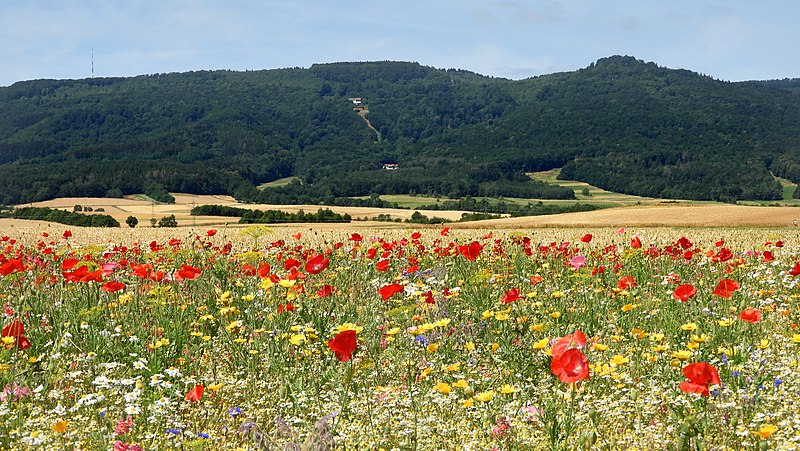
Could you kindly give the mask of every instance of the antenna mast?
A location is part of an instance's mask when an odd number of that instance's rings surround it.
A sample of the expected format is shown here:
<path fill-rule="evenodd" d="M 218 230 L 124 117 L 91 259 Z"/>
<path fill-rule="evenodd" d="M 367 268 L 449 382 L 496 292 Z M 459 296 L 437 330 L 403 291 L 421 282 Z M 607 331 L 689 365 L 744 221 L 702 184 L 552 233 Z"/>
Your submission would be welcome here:
<path fill-rule="evenodd" d="M 94 74 L 94 65 L 93 52 L 93 48 L 92 46 L 91 53 L 91 78 L 93 78 Z"/>

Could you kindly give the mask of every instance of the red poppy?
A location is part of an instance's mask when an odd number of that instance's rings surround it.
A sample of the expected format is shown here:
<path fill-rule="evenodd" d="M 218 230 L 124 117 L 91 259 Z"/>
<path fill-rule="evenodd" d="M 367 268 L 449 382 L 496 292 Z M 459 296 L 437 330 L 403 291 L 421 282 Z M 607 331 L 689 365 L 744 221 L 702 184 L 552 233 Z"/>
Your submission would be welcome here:
<path fill-rule="evenodd" d="M 197 279 L 202 274 L 202 270 L 188 265 L 181 265 L 181 269 L 176 272 L 176 276 L 178 276 L 179 280 L 190 280 Z"/>
<path fill-rule="evenodd" d="M 459 246 L 459 250 L 461 254 L 466 258 L 471 261 L 475 261 L 482 250 L 483 246 L 476 241 L 474 241 L 468 245 L 463 245 Z"/>
<path fill-rule="evenodd" d="M 754 324 L 758 322 L 762 319 L 762 313 L 757 309 L 748 308 L 741 311 L 739 315 L 739 319 Z"/>
<path fill-rule="evenodd" d="M 30 341 L 24 336 L 25 329 L 24 325 L 21 321 L 17 319 L 5 326 L 2 330 L 2 337 L 14 337 L 14 343 L 8 345 L 7 349 L 11 349 L 13 346 L 17 346 L 19 349 L 24 350 L 30 347 L 31 345 Z"/>
<path fill-rule="evenodd" d="M 764 251 L 762 254 L 762 262 L 770 262 L 774 260 L 775 259 L 773 255 L 770 251 Z"/>
<path fill-rule="evenodd" d="M 588 243 L 592 241 L 593 237 L 591 234 L 585 234 L 581 239 L 582 242 L 584 243 Z"/>
<path fill-rule="evenodd" d="M 800 275 L 800 262 L 796 262 L 794 266 L 789 272 L 792 276 L 796 276 Z"/>
<path fill-rule="evenodd" d="M 382 259 L 377 262 L 375 266 L 376 270 L 379 271 L 384 272 L 390 269 L 390 261 L 387 259 Z"/>
<path fill-rule="evenodd" d="M 356 338 L 356 330 L 346 330 L 339 333 L 333 338 L 328 340 L 327 344 L 331 350 L 333 350 L 338 360 L 342 362 L 348 362 L 352 357 L 352 353 L 355 351 L 357 343 Z"/>
<path fill-rule="evenodd" d="M 418 232 L 414 232 L 411 234 L 411 238 L 414 240 L 418 240 L 420 239 L 422 235 Z"/>
<path fill-rule="evenodd" d="M 20 257 L 19 259 L 15 259 L 9 260 L 5 262 L 0 265 L 0 275 L 6 276 L 14 272 L 21 271 L 25 268 Z"/>
<path fill-rule="evenodd" d="M 285 312 L 291 312 L 295 310 L 295 309 L 294 305 L 290 302 L 289 303 L 283 304 L 279 304 L 277 311 L 279 314 Z"/>
<path fill-rule="evenodd" d="M 680 383 L 681 390 L 688 393 L 697 393 L 704 397 L 710 395 L 709 388 L 709 384 L 714 384 L 719 385 L 721 382 L 717 370 L 712 366 L 705 362 L 698 362 L 687 365 L 683 370 L 683 374 L 690 380 Z"/>
<path fill-rule="evenodd" d="M 505 304 L 509 304 L 521 298 L 519 288 L 512 288 L 506 292 L 502 298 L 500 299 L 501 303 Z"/>
<path fill-rule="evenodd" d="M 168 243 L 171 246 L 178 246 L 181 244 L 181 240 L 180 239 L 172 238 L 174 239 L 170 239 Z"/>
<path fill-rule="evenodd" d="M 642 244 L 640 239 L 638 236 L 634 236 L 631 240 L 631 247 L 635 249 L 638 249 L 642 247 Z"/>
<path fill-rule="evenodd" d="M 589 378 L 589 371 L 588 358 L 583 352 L 576 348 L 566 349 L 562 354 L 555 356 L 554 354 L 550 367 L 552 373 L 557 376 L 561 382 L 568 383 L 572 383 Z"/>
<path fill-rule="evenodd" d="M 186 393 L 185 397 L 187 401 L 194 402 L 199 402 L 203 394 L 204 390 L 204 386 L 200 385 L 201 384 L 196 384 L 190 391 Z"/>
<path fill-rule="evenodd" d="M 72 237 L 72 232 L 69 230 L 65 230 L 62 236 L 63 236 L 64 239 L 68 239 L 68 238 Z"/>
<path fill-rule="evenodd" d="M 672 294 L 673 298 L 682 302 L 686 302 L 697 294 L 697 289 L 690 284 L 684 284 L 677 287 Z"/>
<path fill-rule="evenodd" d="M 716 254 L 712 256 L 712 262 L 725 262 L 733 258 L 733 254 L 732 251 L 726 248 L 721 248 Z"/>
<path fill-rule="evenodd" d="M 357 233 L 352 233 L 350 238 L 348 238 L 352 241 L 357 242 L 363 241 L 361 240 L 363 239 L 361 235 Z"/>
<path fill-rule="evenodd" d="M 587 340 L 585 334 L 581 330 L 577 330 L 575 333 L 567 335 L 558 340 L 551 350 L 551 355 L 555 357 L 559 356 L 565 352 L 568 348 L 574 347 L 579 349 L 585 347 Z"/>
<path fill-rule="evenodd" d="M 388 301 L 394 294 L 404 292 L 404 286 L 396 283 L 392 283 L 394 284 L 386 285 L 378 289 L 378 291 L 384 301 Z"/>
<path fill-rule="evenodd" d="M 18 319 L 13 321 L 7 325 L 2 329 L 2 337 L 13 337 L 17 338 L 25 334 L 25 329 L 24 324 Z"/>
<path fill-rule="evenodd" d="M 319 254 L 307 261 L 305 267 L 306 272 L 310 274 L 318 274 L 328 267 L 330 261 L 323 254 Z"/>
<path fill-rule="evenodd" d="M 116 292 L 122 290 L 126 288 L 126 286 L 124 283 L 117 281 L 109 281 L 102 285 L 101 290 L 107 292 Z"/>
<path fill-rule="evenodd" d="M 317 295 L 321 298 L 323 298 L 327 297 L 333 293 L 335 289 L 332 285 L 325 284 L 317 291 Z"/>
<path fill-rule="evenodd" d="M 440 233 L 441 236 L 448 236 L 450 228 L 445 228 L 441 230 Z"/>
<path fill-rule="evenodd" d="M 214 236 L 217 232 L 217 230 L 213 229 L 211 229 L 206 232 L 206 234 L 209 238 L 210 237 Z"/>
<path fill-rule="evenodd" d="M 534 286 L 543 281 L 543 277 L 539 275 L 535 275 L 530 278 L 530 282 L 532 286 Z"/>
<path fill-rule="evenodd" d="M 270 265 L 265 262 L 260 262 L 257 270 L 259 278 L 265 278 L 269 277 L 271 270 Z"/>
<path fill-rule="evenodd" d="M 633 276 L 628 275 L 623 277 L 618 280 L 617 287 L 621 290 L 626 290 L 629 288 L 638 286 L 637 282 Z"/>
<path fill-rule="evenodd" d="M 287 272 L 288 271 L 294 268 L 297 268 L 301 266 L 301 262 L 295 259 L 291 258 L 290 258 L 284 261 L 284 268 Z"/>
<path fill-rule="evenodd" d="M 719 282 L 717 286 L 713 292 L 713 294 L 719 297 L 726 298 L 730 298 L 734 292 L 740 288 L 739 284 L 735 281 L 728 279 L 724 279 Z"/>

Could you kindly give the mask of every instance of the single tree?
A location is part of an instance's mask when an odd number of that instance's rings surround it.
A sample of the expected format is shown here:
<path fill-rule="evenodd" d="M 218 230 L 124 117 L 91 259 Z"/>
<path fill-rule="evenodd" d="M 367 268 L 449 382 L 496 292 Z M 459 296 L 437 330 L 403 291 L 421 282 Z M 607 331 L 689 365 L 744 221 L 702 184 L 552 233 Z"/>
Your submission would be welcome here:
<path fill-rule="evenodd" d="M 137 218 L 133 216 L 129 216 L 125 221 L 127 225 L 131 228 L 135 228 L 136 227 L 138 223 L 138 219 Z"/>

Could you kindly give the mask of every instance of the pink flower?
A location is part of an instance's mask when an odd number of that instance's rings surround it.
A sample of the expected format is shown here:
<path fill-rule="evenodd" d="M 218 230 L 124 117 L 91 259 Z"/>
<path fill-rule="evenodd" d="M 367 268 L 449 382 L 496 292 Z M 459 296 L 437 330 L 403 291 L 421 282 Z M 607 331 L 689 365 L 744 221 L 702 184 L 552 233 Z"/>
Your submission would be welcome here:
<path fill-rule="evenodd" d="M 586 258 L 581 255 L 577 255 L 571 259 L 569 263 L 574 269 L 578 270 L 583 267 L 585 266 L 585 262 Z"/>

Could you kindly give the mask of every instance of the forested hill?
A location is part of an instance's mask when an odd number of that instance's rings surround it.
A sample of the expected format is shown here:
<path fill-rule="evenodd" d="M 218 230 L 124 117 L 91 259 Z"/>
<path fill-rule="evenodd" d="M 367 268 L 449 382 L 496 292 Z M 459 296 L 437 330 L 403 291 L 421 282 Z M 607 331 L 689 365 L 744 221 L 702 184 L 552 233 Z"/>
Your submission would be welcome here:
<path fill-rule="evenodd" d="M 157 196 L 166 191 L 231 194 L 244 201 L 294 202 L 373 194 L 403 193 L 568 198 L 572 192 L 530 181 L 523 173 L 563 166 L 562 177 L 581 180 L 613 191 L 657 197 L 724 200 L 781 198 L 781 189 L 773 174 L 800 182 L 800 97 L 797 80 L 731 83 L 683 70 L 668 69 L 630 57 L 604 58 L 584 69 L 516 81 L 487 77 L 461 70 L 440 70 L 404 62 L 338 63 L 301 68 L 243 72 L 221 71 L 75 80 L 35 80 L 0 88 L 0 203 L 10 204 L 62 196 L 114 196 L 144 192 Z M 257 184 L 296 175 L 300 182 L 259 192 Z M 398 164 L 395 170 L 384 169 L 384 164 Z"/>

